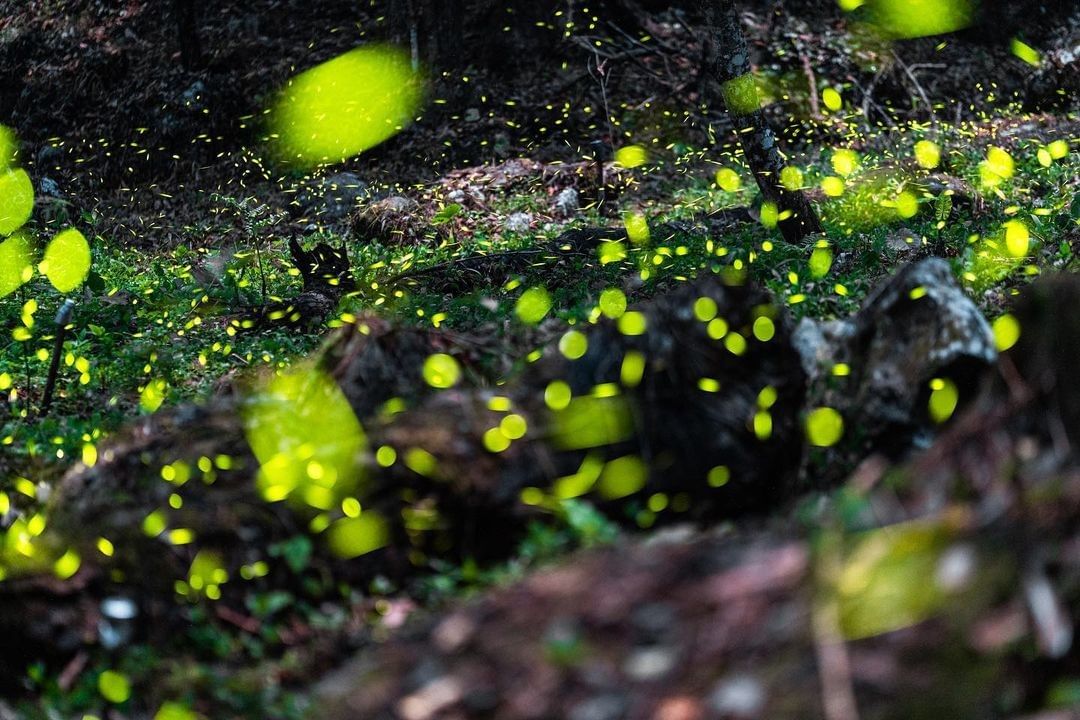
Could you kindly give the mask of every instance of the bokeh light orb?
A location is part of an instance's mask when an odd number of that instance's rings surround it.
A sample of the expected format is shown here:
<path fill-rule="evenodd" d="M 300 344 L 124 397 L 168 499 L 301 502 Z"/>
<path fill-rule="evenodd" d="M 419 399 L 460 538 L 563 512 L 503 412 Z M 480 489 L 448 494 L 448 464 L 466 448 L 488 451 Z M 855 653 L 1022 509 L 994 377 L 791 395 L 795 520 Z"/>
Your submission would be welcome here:
<path fill-rule="evenodd" d="M 279 159 L 304 168 L 311 168 L 337 162 L 359 154 L 385 141 L 409 125 L 420 107 L 424 92 L 422 75 L 412 69 L 409 56 L 399 49 L 385 45 L 367 45 L 355 49 L 297 75 L 283 89 L 270 113 L 271 138 Z"/>

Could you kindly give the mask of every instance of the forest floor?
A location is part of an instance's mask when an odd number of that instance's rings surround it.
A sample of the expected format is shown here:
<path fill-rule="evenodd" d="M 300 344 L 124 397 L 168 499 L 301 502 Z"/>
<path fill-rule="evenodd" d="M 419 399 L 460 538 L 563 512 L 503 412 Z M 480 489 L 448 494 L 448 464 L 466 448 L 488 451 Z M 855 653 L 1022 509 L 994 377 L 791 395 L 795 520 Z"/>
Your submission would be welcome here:
<path fill-rule="evenodd" d="M 170 20 L 139 2 L 11 3 L 0 16 L 0 122 L 14 129 L 37 193 L 31 231 L 40 238 L 74 225 L 92 241 L 93 269 L 77 300 L 53 406 L 40 409 L 54 336 L 51 317 L 64 298 L 39 275 L 0 302 L 7 339 L 0 341 L 0 534 L 3 584 L 19 529 L 50 523 L 57 490 L 131 435 L 134 421 L 196 403 L 213 407 L 315 352 L 330 352 L 358 317 L 425 332 L 471 347 L 464 384 L 495 390 L 522 376 L 553 342 L 614 316 L 602 299 L 659 303 L 695 277 L 710 273 L 763 287 L 791 321 L 847 319 L 898 267 L 929 257 L 940 257 L 989 322 L 1006 314 L 1033 278 L 1072 268 L 1080 243 L 1080 123 L 1076 103 L 1080 13 L 1061 2 L 1009 10 L 957 35 L 894 42 L 863 34 L 839 9 L 748 3 L 744 19 L 773 123 L 826 227 L 825 236 L 806 247 L 786 245 L 769 224 L 708 79 L 698 74 L 700 26 L 685 12 L 657 9 L 637 28 L 605 26 L 594 32 L 555 25 L 510 32 L 536 59 L 474 66 L 436 80 L 419 121 L 367 155 L 312 174 L 279 170 L 262 157 L 261 111 L 290 75 L 386 31 L 379 13 L 361 3 L 269 1 L 218 4 L 200 20 L 205 63 L 195 71 L 181 67 Z M 841 457 L 821 474 L 854 474 L 850 483 L 709 529 L 661 530 L 641 541 L 670 499 L 613 519 L 579 498 L 536 520 L 485 564 L 468 555 L 418 558 L 406 579 L 382 572 L 334 577 L 322 561 L 318 525 L 300 521 L 229 573 L 250 583 L 222 600 L 175 598 L 183 620 L 166 643 L 144 627 L 117 649 L 86 637 L 21 668 L 22 654 L 0 661 L 19 717 L 301 717 L 315 696 L 336 716 L 453 717 L 857 717 L 827 705 L 855 685 L 866 717 L 909 717 L 888 700 L 927 688 L 888 662 L 927 650 L 927 636 L 960 622 L 945 601 L 912 600 L 909 588 L 972 548 L 993 558 L 1010 536 L 958 516 L 986 508 L 959 493 L 950 514 L 920 515 L 923 486 L 883 493 L 861 457 Z M 1013 716 L 1077 703 L 1077 650 L 1054 655 L 1045 634 L 1067 622 L 1035 618 L 1025 632 L 1023 603 L 1001 589 L 1002 566 L 988 560 L 963 622 L 982 661 L 936 654 L 932 674 L 977 684 L 1004 666 L 1015 671 L 991 698 L 973 690 L 952 716 Z M 857 562 L 873 565 L 894 599 L 872 598 L 904 620 L 883 628 L 854 611 L 843 620 L 859 670 L 834 660 L 840 630 L 811 590 L 831 563 L 840 575 Z M 343 248 L 356 284 L 328 314 L 289 320 L 304 288 L 288 239 Z M 1048 601 L 1076 620 L 1076 539 L 1058 517 L 1044 523 L 1054 548 L 1031 550 L 1061 576 Z M 604 228 L 618 240 L 581 251 L 560 249 L 567 230 Z M 125 588 L 125 580 L 85 568 L 74 576 L 91 597 Z M 524 678 L 519 694 L 490 677 L 505 662 Z M 700 640 L 744 623 L 760 641 Z M 873 548 L 862 533 L 901 519 L 909 522 Z M 1049 586 L 1044 569 L 1020 574 L 1029 599 Z M 606 145 L 644 149 L 642 163 L 607 158 Z M 360 648 L 365 657 L 313 691 L 314 683 Z M 522 295 L 542 289 L 548 305 L 533 321 Z M 1016 55 L 1014 37 L 1043 51 L 1037 66 Z M 783 614 L 817 618 L 797 631 L 773 626 Z M 477 37 L 477 58 L 500 55 L 501 41 Z M 917 549 L 895 568 L 879 562 L 905 545 Z M 197 553 L 179 544 L 164 551 L 191 563 Z M 941 713 L 931 702 L 903 712 Z"/>

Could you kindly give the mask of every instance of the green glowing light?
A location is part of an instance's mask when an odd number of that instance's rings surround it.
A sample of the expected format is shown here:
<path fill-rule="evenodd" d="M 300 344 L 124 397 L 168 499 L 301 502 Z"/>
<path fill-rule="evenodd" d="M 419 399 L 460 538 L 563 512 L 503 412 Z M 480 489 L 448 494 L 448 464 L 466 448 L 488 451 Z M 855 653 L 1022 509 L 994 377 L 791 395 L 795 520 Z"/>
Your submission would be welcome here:
<path fill-rule="evenodd" d="M 820 184 L 823 191 L 828 197 L 838 197 L 844 194 L 845 186 L 844 182 L 840 177 L 832 176 L 828 176 L 823 179 Z"/>
<path fill-rule="evenodd" d="M 834 257 L 831 249 L 826 245 L 824 246 L 817 246 L 812 252 L 808 263 L 811 276 L 817 280 L 827 275 L 832 266 Z"/>
<path fill-rule="evenodd" d="M 1037 50 L 1023 42 L 1017 38 L 1013 38 L 1010 47 L 1011 51 L 1014 55 L 1030 65 L 1038 67 L 1041 62 L 1041 55 Z"/>
<path fill-rule="evenodd" d="M 0 172 L 5 171 L 15 163 L 19 143 L 17 137 L 12 129 L 4 125 L 0 125 Z"/>
<path fill-rule="evenodd" d="M 306 167 L 337 162 L 365 151 L 385 141 L 411 123 L 422 102 L 423 92 L 422 78 L 412 70 L 409 56 L 401 50 L 385 45 L 369 45 L 352 50 L 294 77 L 282 92 L 270 113 L 270 126 L 273 139 L 281 159 Z"/>
<path fill-rule="evenodd" d="M 386 520 L 369 511 L 363 512 L 357 517 L 346 517 L 331 524 L 327 532 L 327 541 L 331 551 L 340 557 L 348 559 L 372 552 L 388 544 L 390 540 L 390 530 Z"/>
<path fill-rule="evenodd" d="M 1030 246 L 1030 235 L 1028 230 L 1024 223 L 1019 220 L 1011 220 L 1005 223 L 1005 243 L 1007 252 L 1012 256 L 1016 258 L 1026 257 Z"/>
<path fill-rule="evenodd" d="M 1019 339 L 1021 334 L 1021 327 L 1019 321 L 1011 314 L 1007 313 L 998 317 L 992 324 L 992 329 L 995 340 L 996 349 L 1000 352 L 1004 352 L 1014 346 Z"/>
<path fill-rule="evenodd" d="M 832 153 L 830 162 L 833 169 L 837 174 L 843 177 L 847 177 L 856 171 L 860 164 L 860 158 L 857 152 L 849 149 L 837 149 Z"/>
<path fill-rule="evenodd" d="M 636 145 L 629 145 L 618 149 L 614 154 L 616 163 L 625 168 L 634 168 L 644 164 L 647 160 L 647 151 L 643 147 Z"/>
<path fill-rule="evenodd" d="M 43 260 L 39 266 L 39 271 L 48 278 L 52 285 L 60 292 L 69 292 L 80 286 L 89 274 L 91 263 L 91 254 L 89 245 L 82 233 L 72 228 L 58 233 L 47 246 Z"/>
<path fill-rule="evenodd" d="M 199 720 L 199 716 L 185 705 L 174 702 L 167 702 L 162 704 L 153 718 L 153 720 Z"/>
<path fill-rule="evenodd" d="M 78 553 L 69 549 L 54 562 L 54 573 L 60 580 L 65 580 L 75 575 L 81 564 L 81 559 Z"/>
<path fill-rule="evenodd" d="M 940 162 L 940 147 L 934 142 L 927 140 L 921 140 L 915 144 L 914 153 L 917 162 L 923 169 L 932 169 L 937 167 Z"/>
<path fill-rule="evenodd" d="M 718 312 L 718 307 L 716 302 L 711 297 L 703 296 L 696 299 L 693 307 L 695 317 L 702 322 L 708 322 L 715 318 Z"/>
<path fill-rule="evenodd" d="M 169 387 L 167 382 L 163 379 L 154 379 L 147 382 L 140 395 L 140 408 L 147 413 L 152 413 L 158 410 L 162 405 L 168 394 Z"/>
<path fill-rule="evenodd" d="M 28 236 L 22 232 L 17 232 L 7 239 L 0 243 L 0 298 L 12 293 L 32 277 L 33 269 L 33 248 Z"/>
<path fill-rule="evenodd" d="M 775 324 L 769 317 L 761 316 L 756 319 L 753 324 L 752 329 L 753 334 L 756 339 L 761 342 L 769 342 L 775 335 Z"/>
<path fill-rule="evenodd" d="M 461 377 L 460 364 L 451 356 L 440 352 L 429 356 L 425 359 L 422 370 L 422 375 L 424 379 L 430 386 L 441 389 L 450 388 L 457 384 Z"/>
<path fill-rule="evenodd" d="M 647 329 L 647 318 L 643 313 L 636 311 L 627 311 L 617 319 L 617 326 L 620 333 L 629 336 L 636 336 L 644 334 Z"/>
<path fill-rule="evenodd" d="M 747 343 L 745 339 L 741 334 L 733 332 L 729 332 L 724 337 L 725 348 L 734 355 L 739 356 L 743 355 L 747 349 Z"/>
<path fill-rule="evenodd" d="M 835 88 L 827 87 L 822 92 L 822 100 L 826 108 L 833 112 L 839 111 L 842 107 L 842 98 L 840 94 Z"/>
<path fill-rule="evenodd" d="M 821 407 L 810 412 L 806 419 L 806 432 L 808 440 L 812 445 L 820 447 L 828 447 L 837 443 L 842 436 L 844 427 L 842 417 L 835 409 L 827 407 Z"/>
<path fill-rule="evenodd" d="M 924 621 L 941 611 L 952 594 L 960 592 L 953 600 L 963 602 L 968 600 L 965 593 L 971 587 L 963 582 L 953 586 L 939 581 L 945 552 L 952 546 L 953 531 L 944 523 L 916 521 L 887 526 L 857 535 L 848 543 L 851 547 L 840 562 L 834 586 L 841 631 L 844 637 L 852 640 L 869 637 L 911 626 Z"/>
<path fill-rule="evenodd" d="M 98 688 L 102 697 L 109 702 L 115 704 L 120 704 L 125 702 L 130 698 L 131 692 L 130 682 L 126 676 L 116 671 L 108 670 L 102 673 L 98 679 Z"/>
<path fill-rule="evenodd" d="M 643 488 L 648 477 L 648 467 L 642 459 L 633 455 L 627 455 L 610 461 L 605 464 L 597 484 L 597 488 L 600 495 L 609 500 L 622 498 L 635 493 Z"/>
<path fill-rule="evenodd" d="M 728 111 L 735 115 L 746 115 L 759 110 L 759 100 L 756 82 L 752 74 L 747 73 L 722 84 L 722 95 Z"/>
<path fill-rule="evenodd" d="M 0 236 L 8 236 L 27 222 L 32 214 L 34 199 L 33 187 L 30 179 L 25 170 L 18 168 L 0 172 Z"/>
<path fill-rule="evenodd" d="M 763 203 L 760 209 L 760 223 L 766 228 L 770 229 L 775 228 L 778 222 L 779 216 L 777 205 L 770 201 Z"/>
<path fill-rule="evenodd" d="M 718 170 L 715 175 L 715 181 L 720 188 L 727 192 L 735 192 L 741 188 L 742 182 L 738 173 L 730 168 L 725 167 Z"/>
<path fill-rule="evenodd" d="M 319 506 L 336 506 L 343 497 L 352 496 L 361 473 L 358 461 L 366 445 L 365 435 L 346 398 L 334 380 L 324 373 L 305 365 L 275 377 L 249 399 L 245 407 L 244 425 L 249 444 L 260 465 L 256 483 L 264 499 L 271 502 L 280 501 L 294 495 L 306 502 L 317 501 Z"/>
<path fill-rule="evenodd" d="M 866 4 L 868 18 L 886 33 L 895 38 L 913 38 L 950 33 L 964 28 L 972 22 L 974 15 L 974 0 L 869 0 Z"/>
<path fill-rule="evenodd" d="M 628 387 L 636 387 L 642 380 L 646 366 L 646 361 L 645 357 L 642 353 L 635 351 L 628 351 L 623 360 L 620 370 L 620 381 L 623 386 Z"/>
<path fill-rule="evenodd" d="M 798 167 L 789 165 L 784 167 L 781 171 L 780 176 L 781 183 L 786 189 L 794 191 L 803 188 L 803 173 Z"/>
<path fill-rule="evenodd" d="M 626 441 L 634 432 L 633 419 L 626 401 L 620 397 L 593 397 L 584 396 L 570 399 L 564 408 L 552 411 L 551 422 L 552 442 L 559 448 L 571 450 L 600 447 Z"/>
<path fill-rule="evenodd" d="M 959 401 L 959 391 L 955 383 L 946 378 L 936 378 L 930 382 L 931 392 L 928 403 L 928 411 L 931 418 L 935 423 L 941 424 L 948 420 L 954 413 Z"/>
<path fill-rule="evenodd" d="M 1065 140 L 1055 140 L 1047 145 L 1047 149 L 1052 159 L 1058 160 L 1064 158 L 1069 152 L 1069 143 Z"/>
<path fill-rule="evenodd" d="M 587 352 L 588 346 L 588 340 L 584 333 L 575 330 L 571 330 L 563 334 L 559 341 L 558 346 L 560 351 L 567 359 L 574 360 L 581 358 Z"/>
<path fill-rule="evenodd" d="M 599 300 L 599 308 L 604 316 L 612 319 L 616 319 L 620 317 L 625 313 L 627 305 L 627 300 L 625 294 L 617 288 L 608 288 L 601 292 Z"/>
<path fill-rule="evenodd" d="M 522 322 L 532 325 L 538 324 L 548 313 L 553 305 L 547 289 L 538 286 L 526 289 L 518 299 L 515 308 L 515 313 Z"/>
<path fill-rule="evenodd" d="M 623 220 L 627 235 L 631 242 L 638 245 L 647 243 L 650 237 L 650 233 L 647 221 L 644 215 L 634 212 L 629 212 L 624 214 Z"/>
<path fill-rule="evenodd" d="M 992 188 L 1013 176 L 1015 169 L 1015 162 L 1009 153 L 1003 149 L 992 145 L 987 151 L 986 158 L 979 166 L 981 180 L 984 187 Z"/>
<path fill-rule="evenodd" d="M 726 485 L 730 480 L 730 471 L 727 466 L 721 465 L 710 469 L 707 475 L 707 481 L 710 486 L 716 488 Z"/>
<path fill-rule="evenodd" d="M 895 205 L 897 213 L 900 218 L 907 219 L 915 216 L 918 212 L 918 199 L 912 192 L 905 190 L 899 194 L 895 201 Z"/>
<path fill-rule="evenodd" d="M 769 412 L 763 410 L 755 413 L 753 420 L 753 427 L 755 435 L 761 441 L 767 440 L 771 436 L 773 428 L 772 418 Z"/>

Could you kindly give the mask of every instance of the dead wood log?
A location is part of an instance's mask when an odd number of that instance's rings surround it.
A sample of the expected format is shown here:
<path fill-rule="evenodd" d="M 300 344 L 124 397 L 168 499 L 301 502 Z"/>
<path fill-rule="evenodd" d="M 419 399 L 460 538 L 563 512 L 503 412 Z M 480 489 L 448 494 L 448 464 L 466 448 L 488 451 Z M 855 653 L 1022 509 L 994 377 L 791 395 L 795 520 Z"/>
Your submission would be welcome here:
<path fill-rule="evenodd" d="M 352 560 L 317 542 L 313 569 L 362 587 L 378 573 L 406 579 L 426 566 L 426 558 L 492 560 L 507 557 L 529 521 L 558 512 L 562 498 L 588 497 L 619 522 L 635 527 L 682 519 L 709 521 L 772 508 L 796 498 L 804 443 L 801 420 L 806 390 L 802 359 L 792 340 L 790 320 L 763 289 L 708 276 L 582 331 L 572 328 L 520 377 L 495 388 L 483 380 L 476 344 L 444 332 L 396 328 L 376 318 L 363 318 L 337 332 L 317 358 L 312 378 L 329 377 L 314 396 L 282 395 L 259 383 L 205 406 L 171 409 L 139 420 L 100 449 L 96 465 L 75 467 L 54 491 L 40 545 L 45 558 L 73 550 L 82 560 L 78 573 L 32 602 L 67 604 L 73 582 L 82 586 L 80 602 L 121 592 L 136 596 L 146 616 L 170 618 L 176 583 L 186 580 L 199 553 L 213 553 L 231 579 L 241 567 L 269 559 L 265 550 L 275 543 L 344 520 L 340 502 L 348 496 L 360 501 L 365 514 L 386 524 L 385 548 Z M 267 434 L 255 437 L 260 422 L 268 422 L 270 438 L 288 437 L 296 428 L 251 418 L 253 406 L 276 406 L 301 404 L 290 422 L 322 427 L 327 437 L 305 436 L 289 457 L 303 459 L 297 487 L 272 497 L 267 492 L 276 459 L 265 454 Z M 0 629 L 12 639 L 6 652 L 17 658 L 62 654 L 63 627 L 26 626 L 17 619 L 28 612 L 21 584 L 0 583 Z M 450 390 L 433 392 L 423 367 L 431 355 L 450 355 L 464 371 L 463 380 Z M 264 578 L 221 586 L 222 603 L 241 602 L 246 591 L 289 583 L 289 570 L 276 560 Z M 942 361 L 921 344 L 907 361 L 914 364 Z M 338 474 L 337 483 L 306 493 L 329 466 Z M 362 427 L 363 435 L 344 458 L 332 452 Z M 101 537 L 116 547 L 110 558 L 98 552 Z M 151 630 L 169 632 L 170 622 L 164 619 Z M 901 288 L 918 273 L 898 275 Z M 188 542 L 171 542 L 177 529 Z M 908 313 L 921 324 L 934 319 Z M 889 328 L 888 311 L 878 321 Z"/>
<path fill-rule="evenodd" d="M 844 507 L 820 514 L 821 524 L 809 539 L 790 521 L 702 538 L 675 534 L 586 553 L 433 618 L 415 623 L 389 644 L 371 648 L 320 684 L 318 708 L 322 717 L 454 718 L 752 718 L 1069 717 L 1069 712 L 1041 714 L 1073 677 L 1080 653 L 1073 631 L 1080 617 L 1080 455 L 1076 439 L 1080 389 L 1073 366 L 1080 347 L 1080 329 L 1070 313 L 1080 299 L 1080 281 L 1071 276 L 1036 283 L 1014 308 L 1021 335 L 962 417 L 923 456 L 891 473 L 886 485 L 880 472 L 853 475 Z M 861 498 L 867 509 L 856 518 L 850 516 L 852 498 Z"/>

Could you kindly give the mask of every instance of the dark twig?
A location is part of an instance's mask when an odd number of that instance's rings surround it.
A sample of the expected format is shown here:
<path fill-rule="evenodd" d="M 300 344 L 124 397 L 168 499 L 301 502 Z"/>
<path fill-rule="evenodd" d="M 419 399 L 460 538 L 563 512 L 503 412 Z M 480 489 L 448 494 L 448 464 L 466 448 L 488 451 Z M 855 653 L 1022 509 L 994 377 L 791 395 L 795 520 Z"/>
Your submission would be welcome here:
<path fill-rule="evenodd" d="M 52 356 L 42 401 L 41 414 L 46 414 L 51 404 L 59 367 L 67 326 L 70 322 L 75 301 L 69 298 L 64 300 L 55 317 L 55 323 L 57 327 Z"/>

